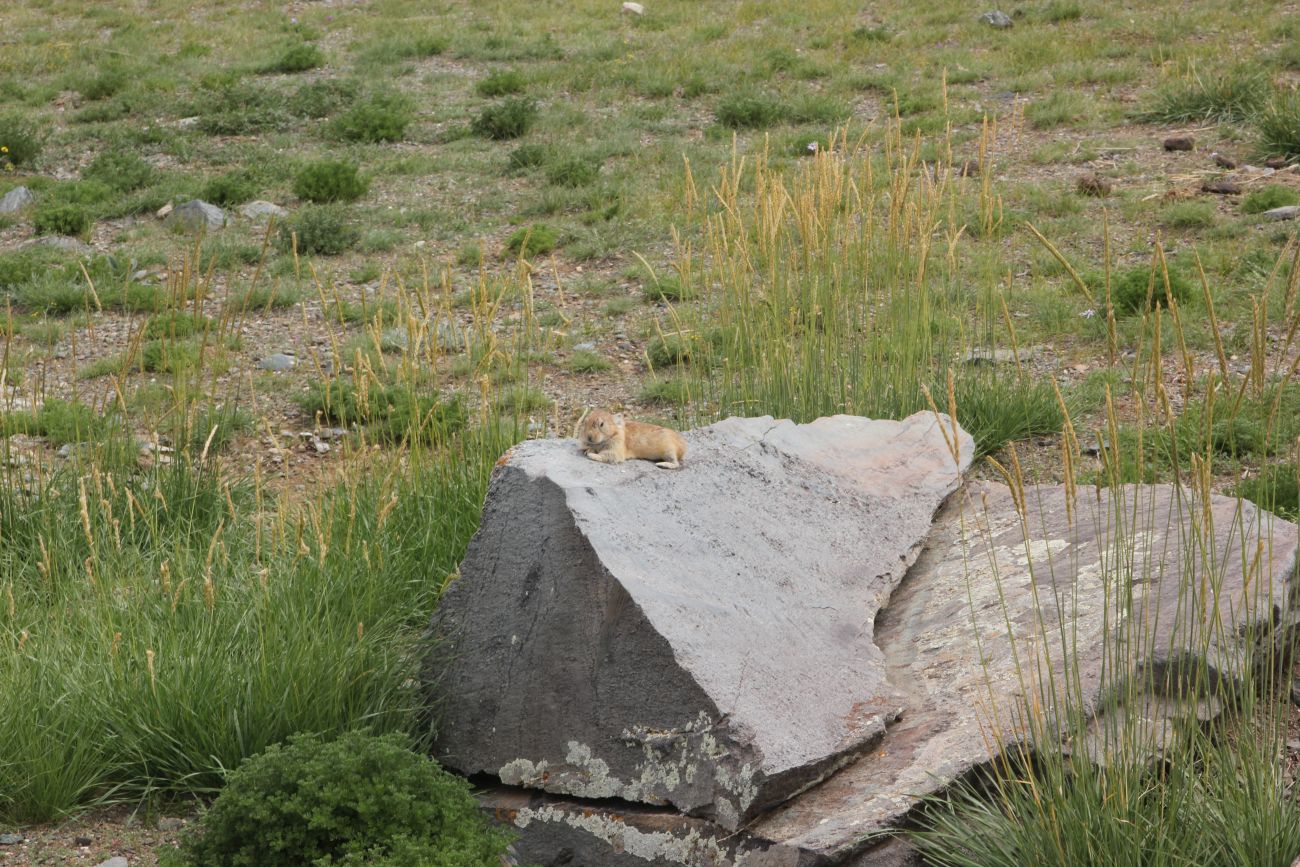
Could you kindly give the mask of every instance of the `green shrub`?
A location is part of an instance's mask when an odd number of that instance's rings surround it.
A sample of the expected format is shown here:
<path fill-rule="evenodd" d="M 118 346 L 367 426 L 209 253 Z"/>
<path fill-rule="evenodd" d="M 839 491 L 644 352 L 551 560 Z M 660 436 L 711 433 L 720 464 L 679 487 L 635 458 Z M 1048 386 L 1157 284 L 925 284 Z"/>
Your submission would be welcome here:
<path fill-rule="evenodd" d="M 44 130 L 35 122 L 18 113 L 9 112 L 0 116 L 0 170 L 7 166 L 21 166 L 30 165 L 37 157 L 43 148 L 46 136 Z"/>
<path fill-rule="evenodd" d="M 494 70 L 476 84 L 476 90 L 479 95 L 490 98 L 520 93 L 525 89 L 526 81 L 522 74 L 514 70 Z"/>
<path fill-rule="evenodd" d="M 407 60 L 421 59 L 443 53 L 448 45 L 448 40 L 443 36 L 430 33 L 417 33 L 383 39 L 363 48 L 358 55 L 359 63 L 364 66 L 373 67 L 381 67 Z"/>
<path fill-rule="evenodd" d="M 80 81 L 76 88 L 84 100 L 92 101 L 100 101 L 114 96 L 124 89 L 128 81 L 128 77 L 122 69 L 115 67 L 109 67 L 98 71 L 94 74 Z"/>
<path fill-rule="evenodd" d="M 0 413 L 0 435 L 20 434 L 45 437 L 53 445 L 93 441 L 103 436 L 109 426 L 109 419 L 89 406 L 78 401 L 68 401 L 51 397 L 45 399 L 36 411 Z"/>
<path fill-rule="evenodd" d="M 437 393 L 422 394 L 406 384 L 396 385 L 371 384 L 362 390 L 350 379 L 335 379 L 324 384 L 314 383 L 306 394 L 298 398 L 298 404 L 307 414 L 343 425 L 362 424 L 372 440 L 387 443 L 419 442 L 434 443 L 443 441 L 463 427 L 467 419 L 466 408 L 457 395 L 444 399 Z"/>
<path fill-rule="evenodd" d="M 263 72 L 292 73 L 306 71 L 323 65 L 325 61 L 325 56 L 322 50 L 313 44 L 304 42 L 288 46 L 277 59 L 263 67 Z"/>
<path fill-rule="evenodd" d="M 212 320 L 202 314 L 177 311 L 173 311 L 153 316 L 147 321 L 143 330 L 143 336 L 148 339 L 175 338 L 189 337 L 207 330 L 212 325 Z"/>
<path fill-rule="evenodd" d="M 472 129 L 476 134 L 490 139 L 499 140 L 519 138 L 528 132 L 536 121 L 539 112 L 535 101 L 525 97 L 510 97 L 501 102 L 484 108 L 472 123 Z"/>
<path fill-rule="evenodd" d="M 79 181 L 70 181 L 56 185 L 50 192 L 50 200 L 55 203 L 89 206 L 102 205 L 114 197 L 113 189 L 100 180 L 88 179 Z"/>
<path fill-rule="evenodd" d="M 1112 300 L 1117 313 L 1124 314 L 1149 310 L 1158 304 L 1163 307 L 1168 307 L 1163 273 L 1154 273 L 1148 268 L 1140 267 L 1128 270 L 1117 276 L 1112 283 Z M 1179 305 L 1185 304 L 1193 295 L 1193 286 L 1179 271 L 1168 270 L 1169 293 Z"/>
<path fill-rule="evenodd" d="M 547 163 L 550 158 L 550 149 L 545 145 L 534 143 L 520 145 L 510 152 L 508 159 L 510 170 L 520 171 L 541 166 Z"/>
<path fill-rule="evenodd" d="M 284 129 L 295 121 L 286 101 L 280 93 L 265 87 L 223 80 L 216 81 L 215 86 L 202 90 L 197 98 L 185 108 L 188 113 L 199 117 L 199 130 L 210 135 L 245 135 Z"/>
<path fill-rule="evenodd" d="M 689 381 L 681 378 L 653 380 L 644 385 L 638 397 L 639 401 L 650 404 L 667 405 L 685 405 L 688 401 L 692 390 Z"/>
<path fill-rule="evenodd" d="M 149 184 L 155 176 L 155 169 L 135 153 L 111 151 L 98 155 L 82 173 L 85 178 L 96 181 L 120 193 L 133 191 Z"/>
<path fill-rule="evenodd" d="M 696 294 L 675 275 L 654 276 L 643 285 L 643 294 L 647 301 L 654 302 L 677 302 L 689 300 Z"/>
<path fill-rule="evenodd" d="M 440 768 L 433 759 L 408 749 L 400 735 L 375 736 L 365 732 L 349 732 L 330 742 L 313 735 L 300 735 L 247 760 L 230 775 L 229 782 L 195 829 L 182 843 L 172 863 L 189 867 L 224 867 L 275 863 L 287 867 L 318 865 L 408 867 L 499 867 L 509 839 L 480 812 L 467 783 Z"/>
<path fill-rule="evenodd" d="M 772 97 L 762 94 L 737 94 L 725 98 L 718 104 L 715 114 L 718 123 L 731 129 L 753 129 L 771 126 L 783 120 L 785 115 L 785 107 Z"/>
<path fill-rule="evenodd" d="M 236 206 L 251 200 L 257 196 L 260 190 L 260 186 L 250 171 L 239 169 L 210 178 L 203 187 L 200 198 L 210 203 L 224 207 Z"/>
<path fill-rule="evenodd" d="M 604 372 L 612 369 L 612 363 L 598 353 L 588 350 L 575 350 L 566 363 L 566 368 L 575 373 L 589 373 Z"/>
<path fill-rule="evenodd" d="M 333 160 L 323 160 L 308 164 L 297 173 L 294 182 L 294 193 L 301 199 L 317 203 L 350 202 L 359 198 L 367 191 L 368 183 L 358 175 L 358 167 L 355 163 Z"/>
<path fill-rule="evenodd" d="M 546 178 L 548 183 L 559 186 L 572 187 L 586 186 L 592 183 L 599 177 L 600 169 L 600 161 L 592 157 L 575 155 L 560 159 L 548 166 L 546 170 Z"/>
<path fill-rule="evenodd" d="M 691 362 L 694 349 L 692 336 L 675 333 L 655 336 L 646 347 L 646 354 L 652 368 L 663 368 Z"/>
<path fill-rule="evenodd" d="M 306 206 L 279 226 L 278 244 L 281 250 L 287 251 L 292 250 L 295 236 L 298 253 L 308 254 L 337 255 L 353 248 L 359 239 L 359 232 L 350 222 L 345 209 L 337 205 Z"/>
<path fill-rule="evenodd" d="M 355 104 L 335 120 L 332 125 L 333 133 L 341 139 L 371 143 L 401 141 L 406 130 L 414 118 L 412 102 L 406 97 L 396 93 L 379 93 Z"/>
<path fill-rule="evenodd" d="M 1206 202 L 1186 201 L 1172 204 L 1165 209 L 1161 216 L 1161 222 L 1167 227 L 1179 229 L 1189 229 L 1204 228 L 1214 225 L 1216 212 L 1213 204 Z"/>
<path fill-rule="evenodd" d="M 356 83 L 349 80 L 325 79 L 305 84 L 298 89 L 288 101 L 289 109 L 296 115 L 308 118 L 322 118 L 334 113 L 344 106 L 356 99 L 359 89 Z"/>
<path fill-rule="evenodd" d="M 36 208 L 33 218 L 33 225 L 37 235 L 48 235 L 81 236 L 87 233 L 92 223 L 89 213 L 84 207 L 77 205 L 47 204 Z"/>
<path fill-rule="evenodd" d="M 253 287 L 230 297 L 225 305 L 225 312 L 240 314 L 250 311 L 287 309 L 298 303 L 300 296 L 298 291 L 290 287 L 278 286 L 274 287 Z"/>
<path fill-rule="evenodd" d="M 509 252 L 525 258 L 536 255 L 544 255 L 554 250 L 558 244 L 558 236 L 555 230 L 546 224 L 535 224 L 530 226 L 518 228 L 507 238 L 506 247 Z"/>
<path fill-rule="evenodd" d="M 1257 475 L 1243 480 L 1236 485 L 1235 493 L 1239 496 L 1251 500 L 1261 507 L 1293 521 L 1300 517 L 1300 476 L 1294 463 L 1267 466 Z"/>
<path fill-rule="evenodd" d="M 238 434 L 253 429 L 253 419 L 235 404 L 216 405 L 208 404 L 188 419 L 175 440 L 185 443 L 194 454 L 200 454 L 206 448 L 209 454 L 221 452 L 231 443 Z"/>
<path fill-rule="evenodd" d="M 1257 214 L 1274 208 L 1291 205 L 1300 204 L 1300 194 L 1290 187 L 1274 184 L 1270 184 L 1257 189 L 1253 190 L 1244 197 L 1240 206 L 1243 214 Z"/>

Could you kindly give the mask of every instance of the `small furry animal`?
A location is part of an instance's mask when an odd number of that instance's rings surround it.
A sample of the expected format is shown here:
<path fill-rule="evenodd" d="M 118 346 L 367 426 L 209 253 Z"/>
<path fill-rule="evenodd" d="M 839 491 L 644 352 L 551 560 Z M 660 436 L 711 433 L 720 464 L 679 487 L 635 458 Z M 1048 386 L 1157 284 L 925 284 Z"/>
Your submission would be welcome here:
<path fill-rule="evenodd" d="M 628 420 L 604 410 L 592 410 L 581 423 L 579 437 L 582 449 L 590 459 L 607 463 L 620 463 L 628 459 L 643 459 L 653 461 L 661 468 L 678 469 L 686 453 L 686 442 L 677 431 L 655 425 Z"/>

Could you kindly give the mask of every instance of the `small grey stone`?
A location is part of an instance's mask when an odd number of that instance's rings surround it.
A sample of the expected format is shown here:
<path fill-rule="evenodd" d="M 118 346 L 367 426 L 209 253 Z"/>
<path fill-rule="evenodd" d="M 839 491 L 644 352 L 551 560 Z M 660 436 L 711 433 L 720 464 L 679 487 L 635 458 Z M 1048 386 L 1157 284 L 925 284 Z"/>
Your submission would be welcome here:
<path fill-rule="evenodd" d="M 254 220 L 266 220 L 271 218 L 280 219 L 287 217 L 289 212 L 284 208 L 271 202 L 259 200 L 247 203 L 240 210 L 241 215 L 247 219 Z"/>
<path fill-rule="evenodd" d="M 12 189 L 0 199 L 0 213 L 10 213 L 15 212 L 35 201 L 35 197 L 27 187 L 21 186 Z"/>
<path fill-rule="evenodd" d="M 574 351 L 585 352 L 592 352 L 596 351 L 596 344 L 592 342 L 584 342 L 573 345 Z"/>
<path fill-rule="evenodd" d="M 262 370 L 277 371 L 277 372 L 290 370 L 297 366 L 298 361 L 294 355 L 283 353 L 275 353 L 260 360 L 258 365 Z"/>
<path fill-rule="evenodd" d="M 217 206 L 196 199 L 176 206 L 164 218 L 166 225 L 191 231 L 197 231 L 207 229 L 218 229 L 224 226 L 227 220 L 225 213 Z"/>
<path fill-rule="evenodd" d="M 986 364 L 1015 363 L 1017 356 L 1015 351 L 1010 349 L 991 349 L 975 348 L 968 353 L 965 361 L 969 364 Z"/>
<path fill-rule="evenodd" d="M 34 247 L 49 247 L 65 252 L 88 256 L 94 252 L 93 248 L 81 241 L 74 238 L 59 236 L 42 236 L 29 241 L 22 245 L 23 248 Z"/>
<path fill-rule="evenodd" d="M 981 23 L 1000 29 L 1005 29 L 1013 26 L 1013 22 L 1010 16 L 999 10 L 992 10 L 982 14 L 979 19 Z"/>
<path fill-rule="evenodd" d="M 73 448 L 71 444 L 64 444 L 56 451 L 56 456 L 63 459 L 69 458 L 73 453 Z"/>
<path fill-rule="evenodd" d="M 172 832 L 180 830 L 184 824 L 182 819 L 174 817 L 160 817 L 157 822 L 158 830 L 164 832 Z"/>
<path fill-rule="evenodd" d="M 8 833 L 0 834 L 0 846 L 7 846 L 16 845 L 22 843 L 25 839 L 21 834 Z"/>
<path fill-rule="evenodd" d="M 1300 215 L 1300 205 L 1288 205 L 1264 211 L 1262 215 L 1264 219 L 1275 221 L 1291 220 Z"/>
<path fill-rule="evenodd" d="M 125 858 L 120 856 L 116 856 L 100 863 L 97 867 L 129 867 L 129 861 Z"/>
<path fill-rule="evenodd" d="M 178 120 L 175 124 L 178 128 L 185 129 L 195 128 L 199 123 L 201 119 L 198 115 L 184 118 Z"/>

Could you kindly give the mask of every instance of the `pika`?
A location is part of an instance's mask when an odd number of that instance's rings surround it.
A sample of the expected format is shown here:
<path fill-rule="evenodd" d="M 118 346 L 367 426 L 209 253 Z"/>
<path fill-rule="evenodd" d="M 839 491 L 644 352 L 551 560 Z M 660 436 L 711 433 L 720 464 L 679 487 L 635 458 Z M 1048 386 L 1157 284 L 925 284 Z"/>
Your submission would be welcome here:
<path fill-rule="evenodd" d="M 655 425 L 633 421 L 625 421 L 621 415 L 616 415 L 604 410 L 592 410 L 581 423 L 579 437 L 582 449 L 590 459 L 607 463 L 620 463 L 628 459 L 643 459 L 653 461 L 661 468 L 678 469 L 686 453 L 686 442 L 677 431 Z"/>

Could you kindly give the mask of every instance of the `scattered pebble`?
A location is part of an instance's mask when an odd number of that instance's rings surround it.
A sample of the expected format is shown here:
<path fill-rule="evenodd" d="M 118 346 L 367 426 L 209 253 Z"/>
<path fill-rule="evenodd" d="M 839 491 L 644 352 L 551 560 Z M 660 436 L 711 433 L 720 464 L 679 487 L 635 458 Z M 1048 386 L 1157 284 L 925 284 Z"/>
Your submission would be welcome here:
<path fill-rule="evenodd" d="M 120 856 L 116 856 L 100 863 L 97 867 L 129 867 L 129 863 L 127 859 Z"/>
<path fill-rule="evenodd" d="M 595 343 L 589 342 L 583 342 L 574 345 L 574 351 L 584 352 L 594 352 L 597 348 Z"/>
<path fill-rule="evenodd" d="M 995 28 L 1002 29 L 1010 28 L 1014 25 L 1010 16 L 999 10 L 992 10 L 982 14 L 979 19 L 980 22 Z"/>
<path fill-rule="evenodd" d="M 174 817 L 160 817 L 157 822 L 157 827 L 159 831 L 166 832 L 174 832 L 179 830 L 183 827 L 184 823 L 182 819 Z"/>
<path fill-rule="evenodd" d="M 1164 138 L 1163 145 L 1165 151 L 1190 151 L 1194 150 L 1195 140 L 1193 136 L 1189 135 L 1177 135 Z"/>
<path fill-rule="evenodd" d="M 260 360 L 258 364 L 259 368 L 265 370 L 278 372 L 290 370 L 296 367 L 298 362 L 294 355 L 285 353 L 275 353 Z"/>

